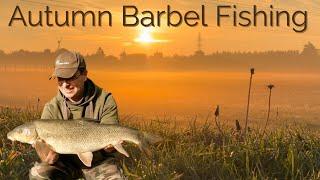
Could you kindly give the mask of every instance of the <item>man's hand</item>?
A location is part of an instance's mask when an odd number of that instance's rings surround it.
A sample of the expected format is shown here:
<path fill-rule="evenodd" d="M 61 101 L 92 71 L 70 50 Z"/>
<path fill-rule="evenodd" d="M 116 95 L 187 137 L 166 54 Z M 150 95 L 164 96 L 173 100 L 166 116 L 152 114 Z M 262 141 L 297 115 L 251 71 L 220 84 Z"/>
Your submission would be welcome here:
<path fill-rule="evenodd" d="M 35 149 L 38 155 L 42 162 L 45 162 L 49 164 L 53 164 L 58 160 L 59 156 L 59 154 L 50 149 L 50 148 L 45 142 L 41 141 L 36 141 L 34 145 L 33 143 L 33 146 Z"/>
<path fill-rule="evenodd" d="M 49 164 L 53 164 L 58 160 L 59 156 L 59 154 L 51 150 L 50 150 L 44 162 L 47 162 Z"/>

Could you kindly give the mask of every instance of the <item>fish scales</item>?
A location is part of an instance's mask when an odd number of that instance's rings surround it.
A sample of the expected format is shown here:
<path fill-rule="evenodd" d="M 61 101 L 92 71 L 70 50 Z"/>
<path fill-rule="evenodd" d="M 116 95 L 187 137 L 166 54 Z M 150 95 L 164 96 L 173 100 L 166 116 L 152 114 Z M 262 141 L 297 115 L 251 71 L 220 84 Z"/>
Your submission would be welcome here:
<path fill-rule="evenodd" d="M 34 121 L 39 138 L 43 140 L 48 144 L 55 148 L 56 152 L 67 154 L 73 152 L 80 152 L 95 151 L 101 149 L 107 145 L 112 144 L 118 143 L 124 140 L 130 141 L 136 144 L 140 144 L 138 135 L 138 131 L 130 128 L 125 128 L 121 126 L 115 125 L 101 125 L 101 124 L 84 121 L 72 121 L 50 120 L 46 121 L 42 120 L 37 120 L 39 121 Z"/>

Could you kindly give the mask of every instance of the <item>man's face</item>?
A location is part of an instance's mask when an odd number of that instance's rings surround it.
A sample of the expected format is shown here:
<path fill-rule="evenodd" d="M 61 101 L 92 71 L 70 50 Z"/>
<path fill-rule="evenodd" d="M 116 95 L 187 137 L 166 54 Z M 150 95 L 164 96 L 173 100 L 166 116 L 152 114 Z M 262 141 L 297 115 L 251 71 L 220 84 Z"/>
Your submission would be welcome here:
<path fill-rule="evenodd" d="M 61 93 L 67 98 L 72 101 L 78 101 L 82 98 L 84 90 L 84 83 L 87 79 L 87 77 L 86 73 L 81 74 L 78 70 L 73 77 L 69 78 L 57 78 L 58 80 L 58 86 Z"/>

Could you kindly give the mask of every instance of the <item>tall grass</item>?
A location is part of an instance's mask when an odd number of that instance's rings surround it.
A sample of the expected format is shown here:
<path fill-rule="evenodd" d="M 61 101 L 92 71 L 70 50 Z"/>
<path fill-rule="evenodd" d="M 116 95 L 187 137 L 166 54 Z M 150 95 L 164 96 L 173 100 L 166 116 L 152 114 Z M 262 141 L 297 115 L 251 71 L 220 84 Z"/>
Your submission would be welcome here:
<path fill-rule="evenodd" d="M 249 87 L 248 93 L 247 106 L 246 114 L 245 125 L 245 133 L 246 135 L 248 130 L 249 110 L 250 104 L 251 92 L 252 84 L 253 76 L 255 72 L 255 69 L 253 68 L 251 68 L 250 71 Z"/>
<path fill-rule="evenodd" d="M 201 124 L 194 119 L 184 128 L 174 121 L 158 119 L 150 121 L 138 121 L 128 118 L 126 118 L 121 121 L 124 125 L 138 128 L 142 130 L 155 133 L 161 135 L 165 140 L 158 145 L 153 147 L 154 154 L 152 159 L 147 158 L 136 148 L 131 145 L 126 145 L 126 149 L 131 156 L 129 159 L 119 155 L 119 159 L 127 176 L 131 179 L 320 179 L 320 143 L 318 133 L 311 131 L 305 127 L 294 126 L 280 127 L 273 131 L 269 131 L 262 137 L 260 131 L 250 130 L 246 135 L 246 143 L 241 136 L 242 133 L 232 127 L 222 126 L 223 135 L 215 127 L 214 121 L 208 120 Z M 26 175 L 33 162 L 37 159 L 33 150 L 29 145 L 19 144 L 13 144 L 7 140 L 5 136 L 8 131 L 14 127 L 31 119 L 39 118 L 39 113 L 26 110 L 13 109 L 7 108 L 0 108 L 1 127 L 0 166 L 0 179 L 23 179 Z"/>
<path fill-rule="evenodd" d="M 23 110 L 16 108 L 0 107 L 0 137 L 1 141 L 0 146 L 0 179 L 26 179 L 29 169 L 32 165 L 33 161 L 37 160 L 35 152 L 30 146 L 19 143 L 14 144 L 8 140 L 7 141 L 6 135 L 8 131 L 21 124 L 27 121 L 32 119 L 36 119 L 40 117 L 40 113 L 36 111 L 32 108 Z"/>

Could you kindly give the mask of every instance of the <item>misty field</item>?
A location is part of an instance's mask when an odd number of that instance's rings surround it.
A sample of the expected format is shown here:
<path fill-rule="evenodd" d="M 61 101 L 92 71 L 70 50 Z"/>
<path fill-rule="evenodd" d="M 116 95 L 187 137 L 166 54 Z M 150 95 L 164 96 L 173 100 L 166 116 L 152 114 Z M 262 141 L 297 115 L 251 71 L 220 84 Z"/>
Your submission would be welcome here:
<path fill-rule="evenodd" d="M 288 123 L 268 131 L 263 136 L 262 129 L 252 128 L 245 137 L 242 130 L 236 129 L 236 126 L 232 124 L 220 124 L 219 119 L 217 121 L 222 130 L 218 130 L 213 117 L 209 116 L 204 121 L 198 122 L 197 118 L 186 120 L 188 122 L 182 127 L 172 119 L 168 118 L 161 119 L 157 118 L 147 121 L 143 121 L 129 115 L 127 116 L 122 116 L 122 124 L 158 134 L 164 138 L 163 142 L 153 147 L 154 154 L 152 159 L 148 159 L 136 148 L 129 145 L 125 147 L 131 156 L 130 158 L 126 158 L 120 155 L 118 157 L 121 163 L 125 173 L 130 179 L 320 179 L 320 143 L 319 132 L 308 128 L 308 126 L 299 126 Z M 0 179 L 26 179 L 29 168 L 33 165 L 34 161 L 38 160 L 31 146 L 18 143 L 13 144 L 6 139 L 6 134 L 9 130 L 18 125 L 30 120 L 39 118 L 40 113 L 34 109 L 26 109 L 8 108 L 2 107 L 0 110 L 0 136 L 1 140 L 0 149 Z"/>
<path fill-rule="evenodd" d="M 111 72 L 94 70 L 89 72 L 88 76 L 99 86 L 112 93 L 118 105 L 120 114 L 136 114 L 151 118 L 158 116 L 165 118 L 169 116 L 182 122 L 196 115 L 206 117 L 208 113 L 218 105 L 222 107 L 222 119 L 233 122 L 236 119 L 242 120 L 245 115 L 248 90 L 248 83 L 249 73 L 247 69 L 242 72 Z M 257 122 L 266 120 L 266 109 L 268 102 L 268 90 L 266 86 L 271 83 L 275 85 L 272 96 L 271 119 L 276 121 L 276 115 L 278 112 L 278 118 L 284 121 L 308 122 L 312 125 L 319 125 L 320 115 L 320 74 L 294 73 L 274 73 L 260 72 L 258 68 L 253 80 L 250 117 Z M 25 108 L 29 106 L 37 106 L 39 102 L 39 109 L 57 93 L 57 84 L 56 80 L 47 80 L 53 71 L 20 70 L 0 72 L 0 81 L 2 85 L 0 93 L 0 105 L 5 106 Z"/>

